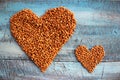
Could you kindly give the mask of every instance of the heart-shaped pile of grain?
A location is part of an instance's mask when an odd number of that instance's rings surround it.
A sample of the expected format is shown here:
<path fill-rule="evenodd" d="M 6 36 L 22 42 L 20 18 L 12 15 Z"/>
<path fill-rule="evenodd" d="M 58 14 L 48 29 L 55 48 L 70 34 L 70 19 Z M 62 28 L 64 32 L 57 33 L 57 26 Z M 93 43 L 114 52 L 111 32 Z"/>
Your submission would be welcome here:
<path fill-rule="evenodd" d="M 73 13 L 67 9 L 63 7 L 57 7 L 59 8 L 54 8 L 47 11 L 46 12 L 43 16 L 39 17 L 34 14 L 31 10 L 27 9 L 25 9 L 13 15 L 10 20 L 10 27 L 12 35 L 13 35 L 17 42 L 25 52 L 30 58 L 41 70 L 43 72 L 46 70 L 53 60 L 63 45 L 64 44 L 65 44 L 73 33 L 76 25 L 76 22 Z"/>
<path fill-rule="evenodd" d="M 90 51 L 85 47 L 87 46 L 78 46 L 76 49 L 75 53 L 78 60 L 79 61 L 81 62 L 84 67 L 89 71 L 87 72 L 93 72 L 93 71 L 97 64 L 99 64 L 99 63 L 103 58 L 105 54 L 104 48 L 103 47 L 99 45 L 100 46 L 94 46 Z"/>

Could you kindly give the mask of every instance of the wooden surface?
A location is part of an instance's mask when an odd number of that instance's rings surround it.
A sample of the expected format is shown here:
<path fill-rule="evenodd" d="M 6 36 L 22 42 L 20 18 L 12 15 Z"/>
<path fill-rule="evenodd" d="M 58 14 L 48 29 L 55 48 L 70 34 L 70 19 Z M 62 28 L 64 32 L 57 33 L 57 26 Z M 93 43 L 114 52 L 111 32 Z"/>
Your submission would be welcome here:
<path fill-rule="evenodd" d="M 50 0 L 52 1 L 46 0 L 0 0 L 0 80 L 120 80 L 120 1 L 112 0 L 82 0 Z M 39 69 L 34 64 L 25 54 L 20 48 L 13 38 L 10 33 L 9 24 L 9 19 L 13 14 L 22 9 L 27 8 L 31 9 L 35 13 L 39 16 L 43 14 L 47 9 L 57 7 L 59 6 L 64 6 L 69 9 L 73 12 L 77 21 L 77 25 L 75 31 L 73 35 L 70 39 L 62 48 L 59 53 L 45 73 L 41 73 Z M 97 66 L 93 73 L 88 73 L 81 65 L 76 59 L 74 52 L 75 49 L 79 44 L 88 46 L 88 48 L 90 48 L 95 45 L 99 45 L 99 44 L 104 46 L 106 54 L 104 58 L 101 63 Z"/>

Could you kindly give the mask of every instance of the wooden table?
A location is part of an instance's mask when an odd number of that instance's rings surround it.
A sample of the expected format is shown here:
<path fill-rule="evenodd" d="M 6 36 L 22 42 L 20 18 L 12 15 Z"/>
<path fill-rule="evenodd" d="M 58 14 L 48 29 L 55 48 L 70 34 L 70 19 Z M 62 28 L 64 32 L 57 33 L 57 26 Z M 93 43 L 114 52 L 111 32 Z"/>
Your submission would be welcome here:
<path fill-rule="evenodd" d="M 52 1 L 46 0 L 0 0 L 0 80 L 120 80 L 120 1 L 98 0 L 100 1 L 90 0 L 50 0 Z M 30 9 L 39 16 L 43 14 L 47 9 L 57 7 L 59 6 L 64 6 L 69 9 L 74 13 L 77 23 L 77 25 L 75 31 L 73 35 L 70 39 L 62 48 L 59 53 L 45 73 L 41 73 L 38 67 L 35 66 L 35 65 L 26 55 L 20 48 L 11 35 L 9 27 L 9 20 L 12 15 L 18 11 L 25 8 L 29 8 Z M 81 65 L 76 59 L 74 52 L 75 48 L 79 45 L 85 45 L 89 48 L 93 47 L 95 45 L 103 45 L 105 49 L 106 54 L 104 58 L 100 64 L 96 67 L 93 73 L 88 73 Z"/>

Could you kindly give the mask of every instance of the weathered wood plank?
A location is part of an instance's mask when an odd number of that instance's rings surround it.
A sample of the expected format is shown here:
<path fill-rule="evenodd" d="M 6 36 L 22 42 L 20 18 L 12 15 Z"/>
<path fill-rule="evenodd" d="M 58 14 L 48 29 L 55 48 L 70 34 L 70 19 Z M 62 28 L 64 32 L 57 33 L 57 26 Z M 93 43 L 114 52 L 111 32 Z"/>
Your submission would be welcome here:
<path fill-rule="evenodd" d="M 93 46 L 97 44 L 102 44 L 104 46 L 106 53 L 106 55 L 104 59 L 102 60 L 105 61 L 120 61 L 120 53 L 119 55 L 120 50 L 120 46 L 117 44 L 120 44 L 119 41 L 120 43 L 120 39 L 118 38 L 113 39 L 109 38 L 105 38 L 107 39 L 103 38 L 102 39 L 100 38 L 96 38 L 93 40 L 90 38 L 91 37 L 86 37 L 82 39 L 76 41 L 76 38 L 74 41 L 74 38 L 72 42 L 72 40 L 69 40 L 69 42 L 63 46 L 63 47 L 60 51 L 58 55 L 56 57 L 54 61 L 76 61 L 76 58 L 74 54 L 74 49 L 79 45 L 77 44 L 85 45 L 89 46 L 89 49 L 92 45 Z M 13 41 L 11 42 L 4 42 L 0 43 L 1 47 L 0 45 L 0 59 L 28 59 L 28 58 L 25 54 L 20 48 L 17 44 L 17 43 Z M 90 42 L 86 40 L 90 40 L 91 42 Z M 91 41 L 95 41 L 93 42 Z M 104 42 L 105 41 L 107 42 Z"/>
<path fill-rule="evenodd" d="M 2 79 L 5 80 L 29 80 L 27 79 L 32 80 L 82 80 L 80 79 L 85 80 L 120 80 L 120 62 L 104 62 L 99 64 L 96 68 L 93 73 L 89 73 L 82 67 L 80 63 L 76 62 L 53 62 L 46 72 L 45 73 L 41 73 L 39 69 L 30 61 L 26 60 L 0 60 L 0 80 Z"/>

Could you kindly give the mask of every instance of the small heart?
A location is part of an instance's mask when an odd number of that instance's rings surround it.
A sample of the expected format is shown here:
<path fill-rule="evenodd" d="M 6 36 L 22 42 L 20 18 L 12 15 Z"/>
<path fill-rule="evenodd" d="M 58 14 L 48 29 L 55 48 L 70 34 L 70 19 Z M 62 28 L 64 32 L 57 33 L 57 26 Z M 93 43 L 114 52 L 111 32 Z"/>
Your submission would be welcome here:
<path fill-rule="evenodd" d="M 105 54 L 104 48 L 103 47 L 99 45 L 100 46 L 95 46 L 90 50 L 88 50 L 86 46 L 78 46 L 75 51 L 76 56 L 78 60 L 79 61 L 80 61 L 83 66 L 89 71 L 87 72 L 91 72 L 89 73 L 93 72 L 94 68 L 95 70 L 96 65 L 100 63 L 100 60 L 101 62 Z"/>
<path fill-rule="evenodd" d="M 59 8 L 54 8 L 47 11 L 46 12 L 45 14 L 40 17 L 36 16 L 31 10 L 27 9 L 25 9 L 13 15 L 10 20 L 10 26 L 11 32 L 13 36 L 16 40 L 17 42 L 29 57 L 41 70 L 43 72 L 45 71 L 52 62 L 55 57 L 58 53 L 63 45 L 68 41 L 70 37 L 73 33 L 76 26 L 76 22 L 73 13 L 67 9 L 63 7 L 57 7 Z"/>

